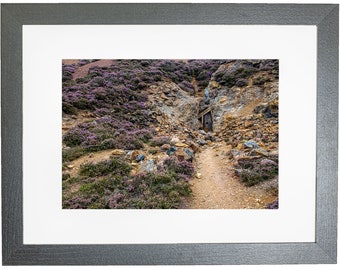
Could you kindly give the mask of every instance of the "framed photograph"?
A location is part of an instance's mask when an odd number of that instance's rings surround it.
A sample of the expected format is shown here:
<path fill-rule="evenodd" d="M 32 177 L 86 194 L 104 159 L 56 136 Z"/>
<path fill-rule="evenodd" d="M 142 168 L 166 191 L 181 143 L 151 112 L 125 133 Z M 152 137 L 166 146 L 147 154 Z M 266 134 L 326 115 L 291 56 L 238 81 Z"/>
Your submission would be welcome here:
<path fill-rule="evenodd" d="M 3 265 L 128 265 L 215 264 L 335 264 L 337 260 L 337 177 L 338 65 L 338 5 L 289 4 L 1 4 L 2 92 L 2 205 Z"/>

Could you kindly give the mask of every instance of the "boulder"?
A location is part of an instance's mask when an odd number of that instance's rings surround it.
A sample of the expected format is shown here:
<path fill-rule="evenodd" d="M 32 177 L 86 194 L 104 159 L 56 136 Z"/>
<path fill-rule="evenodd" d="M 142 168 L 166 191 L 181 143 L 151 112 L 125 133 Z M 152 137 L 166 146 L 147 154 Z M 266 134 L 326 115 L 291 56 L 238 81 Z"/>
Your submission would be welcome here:
<path fill-rule="evenodd" d="M 174 154 L 176 151 L 177 150 L 176 147 L 172 146 L 171 146 L 169 150 L 167 150 L 167 153 L 169 156 Z"/>
<path fill-rule="evenodd" d="M 195 152 L 197 152 L 199 149 L 199 145 L 195 143 L 192 141 L 189 142 L 189 147 Z"/>
<path fill-rule="evenodd" d="M 248 128 L 252 126 L 253 124 L 251 121 L 247 120 L 246 122 L 245 120 L 244 127 L 247 128 Z"/>
<path fill-rule="evenodd" d="M 169 144 L 164 144 L 160 147 L 162 151 L 166 151 L 170 149 L 171 145 Z"/>
<path fill-rule="evenodd" d="M 262 161 L 261 159 L 260 165 L 266 166 L 270 165 L 274 165 L 274 166 L 278 164 L 274 161 L 269 159 L 263 159 Z"/>
<path fill-rule="evenodd" d="M 180 143 L 180 139 L 177 137 L 173 137 L 170 142 L 172 143 L 170 144 L 173 144 Z"/>
<path fill-rule="evenodd" d="M 255 154 L 261 155 L 267 157 L 269 156 L 269 154 L 265 149 L 261 148 L 257 148 L 252 150 L 252 154 L 256 153 L 254 154 L 257 155 Z"/>
<path fill-rule="evenodd" d="M 126 151 L 124 150 L 118 149 L 114 149 L 111 153 L 111 155 L 125 155 L 126 153 Z"/>
<path fill-rule="evenodd" d="M 243 143 L 244 145 L 245 146 L 249 148 L 259 148 L 259 146 L 254 140 L 250 140 L 248 141 Z"/>
<path fill-rule="evenodd" d="M 180 142 L 174 144 L 176 145 L 174 146 L 179 147 L 188 147 L 188 145 L 184 143 Z"/>
<path fill-rule="evenodd" d="M 202 139 L 198 139 L 197 142 L 199 145 L 203 146 L 207 144 L 207 142 L 206 141 Z"/>
<path fill-rule="evenodd" d="M 192 152 L 188 149 L 184 149 L 180 148 L 182 149 L 177 150 L 175 154 L 175 155 L 179 161 L 191 161 L 193 160 L 193 156 L 194 156 Z"/>
<path fill-rule="evenodd" d="M 136 161 L 139 162 L 145 160 L 145 156 L 141 154 L 136 157 Z"/>

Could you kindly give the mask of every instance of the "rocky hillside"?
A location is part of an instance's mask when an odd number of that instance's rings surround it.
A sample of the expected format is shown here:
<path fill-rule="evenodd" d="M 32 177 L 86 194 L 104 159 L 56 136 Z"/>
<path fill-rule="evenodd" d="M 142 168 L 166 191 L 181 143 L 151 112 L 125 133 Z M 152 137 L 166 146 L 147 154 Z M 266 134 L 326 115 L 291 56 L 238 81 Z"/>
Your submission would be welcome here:
<path fill-rule="evenodd" d="M 63 208 L 180 208 L 184 197 L 191 197 L 191 187 L 197 176 L 195 160 L 202 148 L 220 144 L 225 145 L 225 161 L 232 165 L 235 176 L 248 187 L 276 178 L 276 195 L 277 191 L 278 156 L 278 60 L 64 60 L 63 68 Z M 279 202 L 275 201 L 267 207 L 277 208 Z"/>

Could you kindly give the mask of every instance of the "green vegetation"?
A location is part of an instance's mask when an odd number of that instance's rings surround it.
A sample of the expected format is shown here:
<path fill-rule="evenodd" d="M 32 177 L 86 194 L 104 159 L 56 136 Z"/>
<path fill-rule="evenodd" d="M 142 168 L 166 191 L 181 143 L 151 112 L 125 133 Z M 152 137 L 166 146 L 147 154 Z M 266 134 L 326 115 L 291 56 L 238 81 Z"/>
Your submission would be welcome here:
<path fill-rule="evenodd" d="M 65 188 L 72 183 L 76 183 L 80 184 L 79 190 L 73 193 L 68 194 L 64 193 L 63 204 L 63 208 L 81 208 L 98 209 L 121 208 L 134 208 L 132 209 L 147 208 L 151 209 L 160 208 L 178 208 L 181 198 L 190 195 L 191 191 L 190 186 L 188 181 L 194 172 L 192 164 L 188 162 L 180 162 L 175 158 L 166 159 L 161 167 L 157 171 L 140 173 L 133 176 L 131 174 L 131 167 L 124 159 L 113 158 L 112 159 L 95 163 L 88 163 L 81 165 L 80 170 L 79 177 L 75 178 L 67 178 Z"/>
<path fill-rule="evenodd" d="M 278 165 L 277 161 L 275 161 L 267 159 L 254 159 L 250 160 L 239 160 L 238 163 L 239 164 L 241 168 L 239 171 L 239 176 L 242 182 L 244 182 L 246 186 L 252 186 L 259 183 L 273 178 L 278 175 Z"/>

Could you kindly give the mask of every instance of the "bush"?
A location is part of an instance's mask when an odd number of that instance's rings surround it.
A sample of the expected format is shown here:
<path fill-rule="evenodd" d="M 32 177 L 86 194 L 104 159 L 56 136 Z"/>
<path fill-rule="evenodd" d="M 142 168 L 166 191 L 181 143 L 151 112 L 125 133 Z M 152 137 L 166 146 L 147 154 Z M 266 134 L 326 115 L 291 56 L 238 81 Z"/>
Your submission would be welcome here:
<path fill-rule="evenodd" d="M 254 78 L 253 83 L 254 85 L 258 85 L 258 86 L 262 85 L 267 82 L 271 81 L 271 78 L 267 77 L 257 76 L 259 77 Z"/>
<path fill-rule="evenodd" d="M 91 204 L 98 199 L 98 195 L 93 195 L 89 197 L 82 197 L 76 196 L 70 199 L 67 199 L 63 200 L 63 208 L 72 209 L 85 209 L 90 208 Z"/>
<path fill-rule="evenodd" d="M 179 160 L 175 157 L 170 157 L 166 159 L 165 159 L 163 163 L 165 168 L 168 172 L 177 174 L 177 175 L 181 174 L 189 177 L 193 175 L 195 170 L 193 165 L 191 162 L 185 161 L 177 161 Z"/>
<path fill-rule="evenodd" d="M 88 145 L 95 141 L 97 136 L 86 129 L 78 127 L 70 130 L 64 134 L 63 139 L 63 141 L 66 145 L 67 146 L 71 147 L 78 146 L 82 144 L 84 145 Z"/>
<path fill-rule="evenodd" d="M 73 105 L 69 103 L 63 102 L 62 105 L 62 111 L 67 114 L 74 115 L 78 114 L 77 113 L 77 110 Z"/>
<path fill-rule="evenodd" d="M 63 173 L 62 176 L 62 181 L 64 181 L 70 178 L 70 174 L 68 173 Z"/>
<path fill-rule="evenodd" d="M 153 146 L 161 146 L 165 144 L 170 144 L 171 138 L 167 136 L 157 136 L 159 137 L 155 137 L 150 140 L 150 145 Z"/>
<path fill-rule="evenodd" d="M 111 160 L 103 161 L 99 162 L 95 164 L 91 163 L 81 164 L 80 169 L 79 175 L 81 176 L 90 177 L 94 177 L 106 175 L 110 174 L 119 175 L 126 175 L 130 173 L 131 168 L 128 164 L 121 160 L 117 159 L 109 159 Z"/>
<path fill-rule="evenodd" d="M 73 198 L 64 199 L 63 208 L 86 208 L 90 209 L 97 208 L 103 209 L 108 208 L 137 209 L 163 209 L 178 208 L 180 200 L 184 196 L 189 196 L 191 192 L 190 186 L 188 182 L 181 179 L 177 179 L 172 175 L 165 172 L 158 172 L 154 173 L 143 173 L 135 175 L 133 178 L 127 176 L 111 173 L 96 180 L 92 181 L 83 181 L 79 191 Z M 92 175 L 97 175 L 97 171 L 91 168 L 91 175 L 94 170 L 96 172 Z"/>
<path fill-rule="evenodd" d="M 228 87 L 232 87 L 236 84 L 238 83 L 239 85 L 244 86 L 245 79 L 249 78 L 252 75 L 258 71 L 259 70 L 249 66 L 248 66 L 244 63 L 235 62 L 231 67 L 223 71 L 216 72 L 214 75 L 215 79 L 219 84 L 224 85 Z"/>
<path fill-rule="evenodd" d="M 279 207 L 279 202 L 277 198 L 274 202 L 267 205 L 267 209 L 278 209 Z"/>
<path fill-rule="evenodd" d="M 155 154 L 159 151 L 156 149 L 150 149 L 148 152 L 153 155 L 154 154 Z"/>
<path fill-rule="evenodd" d="M 193 85 L 189 82 L 187 81 L 183 81 L 179 84 L 178 85 L 179 87 L 185 91 L 190 93 L 193 94 L 195 90 L 194 89 Z"/>
<path fill-rule="evenodd" d="M 234 75 L 238 78 L 247 78 L 256 72 L 256 70 L 252 68 L 248 68 L 243 67 L 239 68 L 235 71 Z"/>
<path fill-rule="evenodd" d="M 245 183 L 248 186 L 252 186 L 259 183 L 273 178 L 278 175 L 278 166 L 277 161 L 274 161 L 266 159 L 259 158 L 257 159 L 240 159 L 238 162 L 238 166 L 241 168 L 237 170 L 241 181 Z"/>

